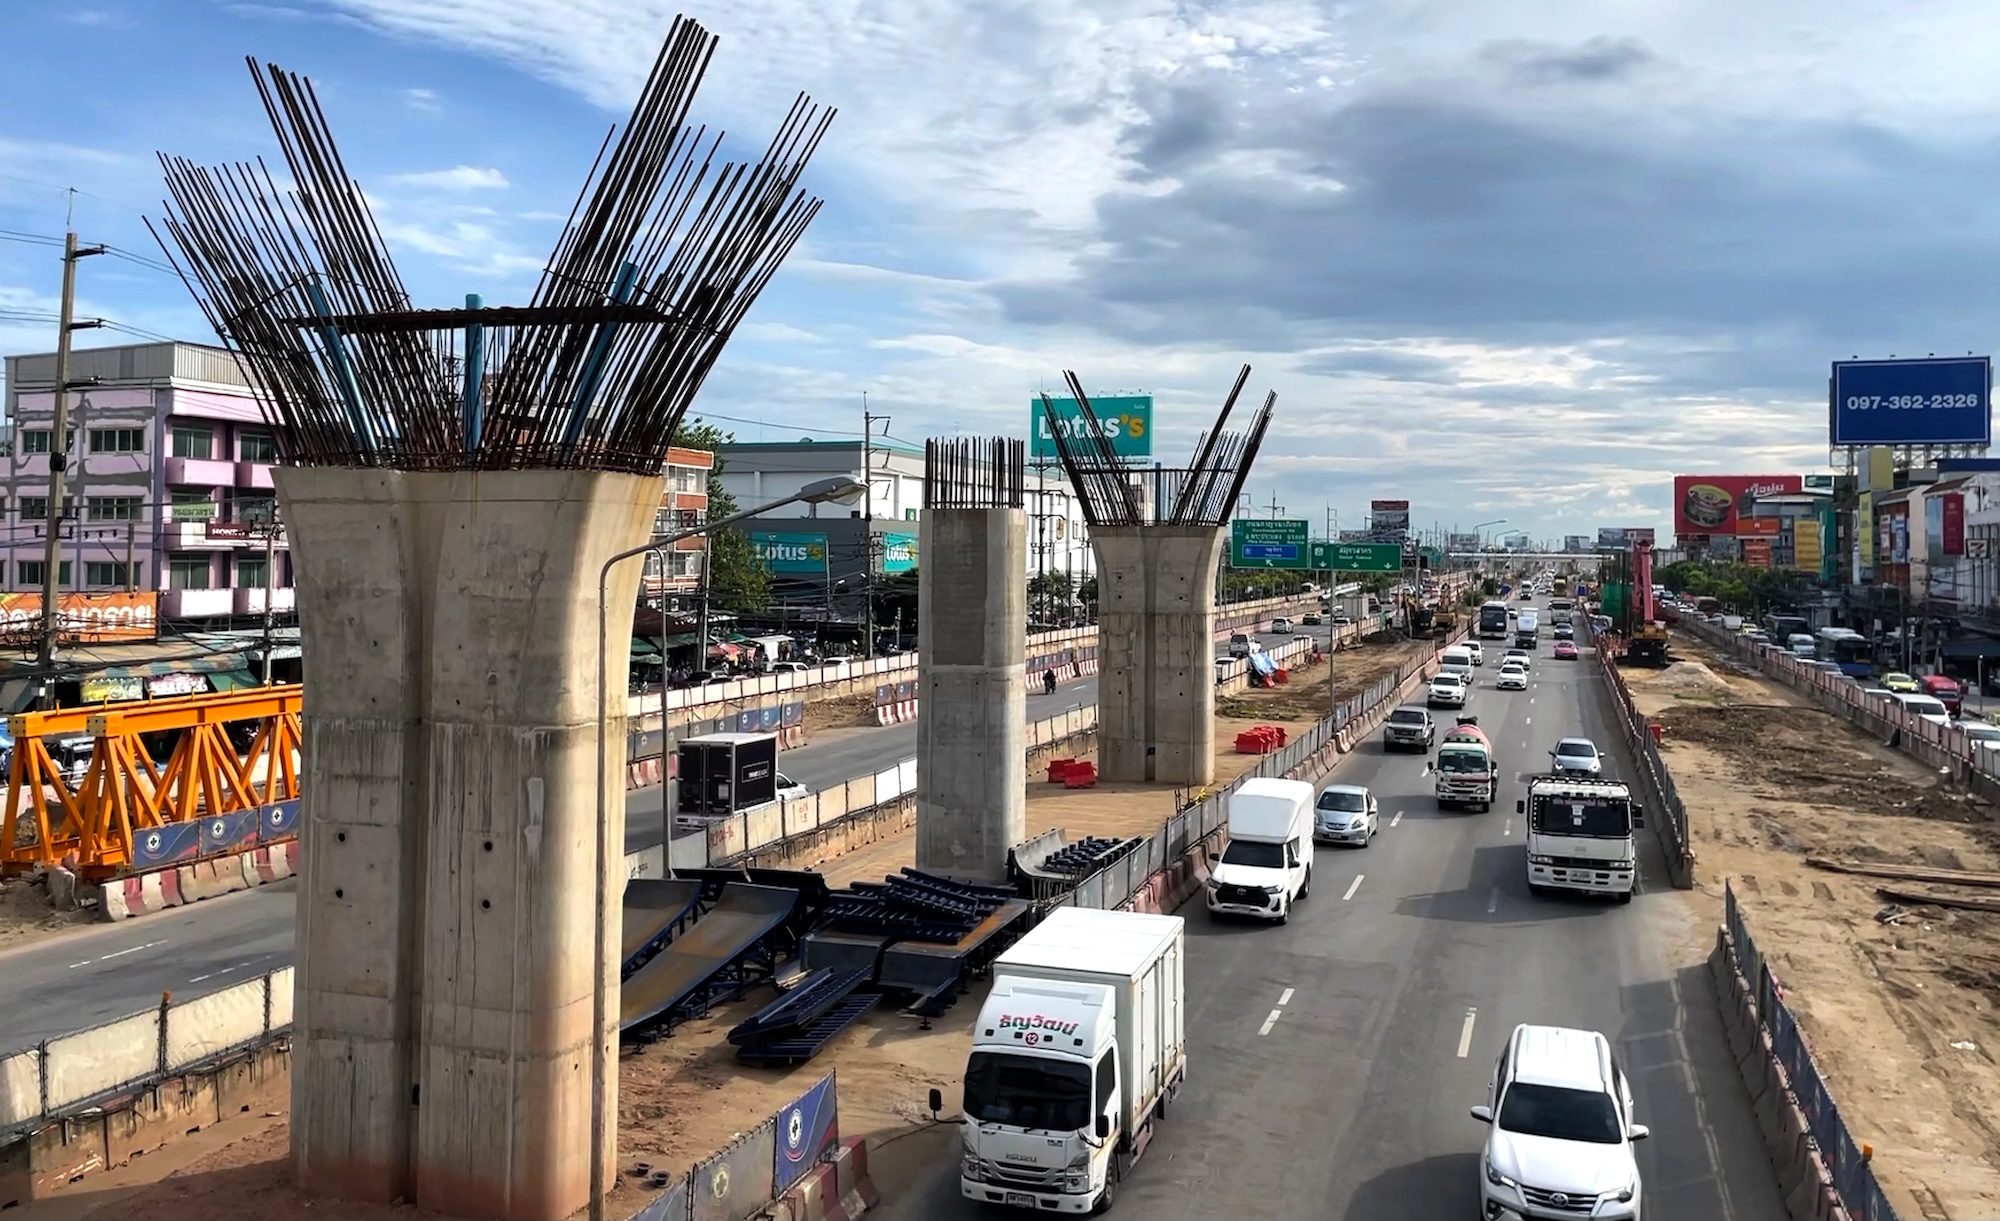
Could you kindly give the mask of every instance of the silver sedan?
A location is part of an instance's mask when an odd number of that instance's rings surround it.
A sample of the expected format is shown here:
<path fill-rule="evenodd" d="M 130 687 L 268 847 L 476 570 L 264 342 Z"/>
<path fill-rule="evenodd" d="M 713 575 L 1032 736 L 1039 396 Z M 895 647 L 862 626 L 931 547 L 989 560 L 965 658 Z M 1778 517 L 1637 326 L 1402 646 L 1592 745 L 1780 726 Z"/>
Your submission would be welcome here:
<path fill-rule="evenodd" d="M 1366 848 L 1379 831 L 1379 814 L 1377 800 L 1365 786 L 1335 784 L 1320 793 L 1316 802 L 1314 828 L 1314 842 L 1356 844 Z"/>

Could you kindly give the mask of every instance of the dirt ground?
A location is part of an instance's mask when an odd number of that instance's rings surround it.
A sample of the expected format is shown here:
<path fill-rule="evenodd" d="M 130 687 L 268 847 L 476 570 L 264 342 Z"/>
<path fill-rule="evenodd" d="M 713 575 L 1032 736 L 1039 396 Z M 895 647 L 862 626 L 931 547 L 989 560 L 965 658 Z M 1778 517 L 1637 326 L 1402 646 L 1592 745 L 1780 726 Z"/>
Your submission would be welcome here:
<path fill-rule="evenodd" d="M 39 878 L 0 878 L 0 947 L 46 936 L 97 918 L 95 908 L 58 911 L 51 908 L 45 883 Z"/>
<path fill-rule="evenodd" d="M 871 1146 L 893 1141 L 926 1123 L 925 1094 L 934 1085 L 950 1094 L 963 1069 L 981 997 L 969 993 L 929 1030 L 893 1011 L 876 1011 L 811 1063 L 787 1071 L 738 1066 L 723 1034 L 772 998 L 769 988 L 679 1028 L 673 1037 L 625 1051 L 620 1066 L 620 1167 L 629 1177 L 641 1161 L 680 1172 L 788 1103 L 829 1070 L 839 1070 L 841 1135 L 867 1137 Z M 286 1117 L 275 1114 L 235 1119 L 162 1150 L 127 1169 L 83 1181 L 62 1198 L 24 1210 L 21 1221 L 231 1221 L 297 1215 L 338 1221 L 439 1221 L 440 1215 L 405 1207 L 373 1207 L 307 1199 L 288 1185 Z M 1109 785 L 1085 791 L 1029 784 L 1029 833 L 1061 825 L 1073 834 L 1148 835 L 1174 812 L 1173 786 Z M 1300 731 L 1325 714 L 1327 667 L 1304 670 L 1289 687 L 1254 690 L 1225 698 L 1216 723 L 1218 784 L 1233 780 L 1257 760 L 1232 751 L 1235 733 L 1254 724 L 1278 724 Z M 1429 651 L 1428 643 L 1366 646 L 1340 654 L 1335 693 L 1343 699 Z M 832 886 L 893 873 L 914 860 L 913 830 L 819 865 Z M 629 1181 L 613 1200 L 612 1216 L 634 1212 L 647 1198 L 646 1189 Z"/>
<path fill-rule="evenodd" d="M 872 691 L 827 700 L 809 701 L 803 711 L 804 725 L 809 734 L 814 731 L 879 726 L 874 695 Z"/>
<path fill-rule="evenodd" d="M 1675 664 L 1662 671 L 1626 670 L 1639 709 L 1667 729 L 1662 752 L 1690 815 L 1700 902 L 1712 924 L 1720 920 L 1724 879 L 1734 884 L 1756 943 L 1776 975 L 1855 1138 L 1874 1145 L 1877 1173 L 1905 1221 L 1972 1221 L 2000 1216 L 2000 960 L 2000 917 L 1928 907 L 1902 910 L 1875 893 L 1875 880 L 1807 868 L 1806 855 L 1954 869 L 2000 870 L 2000 832 L 1991 807 L 1927 768 L 1682 633 L 1674 638 Z"/>

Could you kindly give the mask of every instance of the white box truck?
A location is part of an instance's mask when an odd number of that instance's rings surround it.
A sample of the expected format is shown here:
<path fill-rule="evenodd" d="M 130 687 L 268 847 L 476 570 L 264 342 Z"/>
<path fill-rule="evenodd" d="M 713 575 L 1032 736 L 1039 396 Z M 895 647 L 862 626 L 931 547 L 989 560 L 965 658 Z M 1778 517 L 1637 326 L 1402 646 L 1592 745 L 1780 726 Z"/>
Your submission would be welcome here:
<path fill-rule="evenodd" d="M 961 1191 L 969 1200 L 1042 1212 L 1081 1214 L 1109 1209 L 1120 1181 L 1146 1150 L 1156 1122 L 1185 1077 L 1184 921 L 1178 916 L 1060 907 L 994 963 L 992 989 L 977 1019 L 963 1088 Z M 942 1094 L 932 1090 L 931 1109 L 941 1109 Z"/>
<path fill-rule="evenodd" d="M 1286 923 L 1292 904 L 1308 896 L 1313 855 L 1312 838 L 1316 789 L 1305 781 L 1258 777 L 1242 781 L 1227 799 L 1228 844 L 1219 860 L 1212 865 L 1205 897 L 1210 916 L 1239 915 Z"/>

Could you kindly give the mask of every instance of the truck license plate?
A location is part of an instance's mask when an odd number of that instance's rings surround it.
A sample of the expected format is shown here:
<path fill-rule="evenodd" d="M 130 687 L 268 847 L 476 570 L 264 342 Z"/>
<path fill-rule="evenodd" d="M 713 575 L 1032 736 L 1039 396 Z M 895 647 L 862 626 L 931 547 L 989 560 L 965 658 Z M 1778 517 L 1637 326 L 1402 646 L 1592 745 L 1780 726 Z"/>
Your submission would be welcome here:
<path fill-rule="evenodd" d="M 1007 1206 L 1032 1209 L 1036 1207 L 1036 1201 L 1034 1197 L 1026 1193 L 1006 1193 L 1005 1202 Z"/>

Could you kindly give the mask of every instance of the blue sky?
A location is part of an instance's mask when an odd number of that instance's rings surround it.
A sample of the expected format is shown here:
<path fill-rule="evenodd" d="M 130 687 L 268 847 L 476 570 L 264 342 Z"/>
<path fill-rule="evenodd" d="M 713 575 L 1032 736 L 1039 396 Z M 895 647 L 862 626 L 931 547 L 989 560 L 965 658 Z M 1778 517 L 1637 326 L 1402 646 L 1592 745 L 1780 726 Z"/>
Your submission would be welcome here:
<path fill-rule="evenodd" d="M 1244 360 L 1279 397 L 1277 425 L 1248 489 L 1296 516 L 1356 523 L 1371 496 L 1410 498 L 1419 525 L 1499 519 L 1543 536 L 1610 525 L 1665 525 L 1673 472 L 1818 470 L 1825 465 L 1823 383 L 1829 358 L 1986 350 L 2000 311 L 1985 281 L 1999 242 L 2000 32 L 1973 0 L 1482 2 L 1474 0 L 1006 1 L 971 6 L 938 0 L 741 1 L 688 11 L 724 37 L 694 115 L 759 149 L 800 88 L 841 111 L 806 181 L 828 205 L 728 351 L 697 406 L 757 440 L 858 430 L 863 391 L 900 439 L 960 431 L 1024 433 L 1029 395 L 1075 367 L 1091 390 L 1155 393 L 1159 457 L 1179 461 Z M 157 260 L 140 218 L 161 196 L 155 149 L 207 163 L 274 152 L 242 58 L 249 53 L 311 76 L 405 276 L 422 303 L 525 298 L 605 128 L 624 115 L 678 5 L 642 0 L 102 0 L 76 7 L 14 6 L 0 88 L 0 231 L 60 236 L 71 196 L 81 235 Z M 83 264 L 83 309 L 145 332 L 211 338 L 178 282 L 129 258 Z M 50 247 L 0 236 L 0 352 L 47 350 L 59 272 Z"/>

